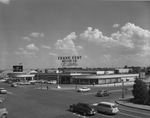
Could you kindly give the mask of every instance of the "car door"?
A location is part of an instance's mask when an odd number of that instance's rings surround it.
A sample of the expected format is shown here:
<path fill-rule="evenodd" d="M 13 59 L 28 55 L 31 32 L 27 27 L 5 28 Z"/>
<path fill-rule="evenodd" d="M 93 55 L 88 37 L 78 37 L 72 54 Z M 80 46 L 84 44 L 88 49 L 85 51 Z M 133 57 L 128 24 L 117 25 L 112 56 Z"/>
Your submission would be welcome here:
<path fill-rule="evenodd" d="M 96 107 L 96 110 L 100 112 L 103 112 L 103 106 L 100 102 Z"/>
<path fill-rule="evenodd" d="M 77 111 L 79 112 L 83 112 L 85 109 L 84 104 L 78 104 L 77 107 Z"/>
<path fill-rule="evenodd" d="M 103 91 L 104 96 L 107 96 L 107 91 Z"/>

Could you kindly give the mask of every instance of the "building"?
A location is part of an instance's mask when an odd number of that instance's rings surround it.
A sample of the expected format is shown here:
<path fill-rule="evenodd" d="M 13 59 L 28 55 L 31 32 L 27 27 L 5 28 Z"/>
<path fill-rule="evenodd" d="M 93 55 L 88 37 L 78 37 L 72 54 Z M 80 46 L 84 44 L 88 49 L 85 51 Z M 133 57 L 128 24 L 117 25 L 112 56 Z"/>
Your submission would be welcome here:
<path fill-rule="evenodd" d="M 97 75 L 97 71 L 93 70 L 86 70 L 88 71 L 84 70 L 69 70 L 71 71 L 67 70 L 69 71 L 65 71 L 62 73 L 38 73 L 35 75 L 35 79 L 40 80 L 55 80 L 58 82 L 56 83 L 63 84 L 104 84 L 119 83 L 123 81 L 126 82 L 132 82 L 137 78 L 139 78 L 139 74 L 128 74 L 130 73 L 124 74 L 114 74 L 114 73 L 110 71 L 102 72 L 104 71 L 100 72 L 99 70 Z"/>

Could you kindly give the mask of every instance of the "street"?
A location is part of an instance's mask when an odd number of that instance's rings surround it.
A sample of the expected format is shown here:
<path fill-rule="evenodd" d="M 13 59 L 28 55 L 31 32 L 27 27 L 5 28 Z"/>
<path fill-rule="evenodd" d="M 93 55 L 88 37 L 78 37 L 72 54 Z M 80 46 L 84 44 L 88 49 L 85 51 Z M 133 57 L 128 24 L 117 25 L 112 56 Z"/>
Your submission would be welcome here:
<path fill-rule="evenodd" d="M 46 90 L 35 89 L 41 86 L 39 85 L 41 84 L 31 85 L 24 85 L 17 87 L 10 87 L 10 85 L 5 83 L 0 83 L 0 87 L 4 87 L 9 92 L 6 94 L 0 94 L 0 97 L 6 98 L 5 99 L 1 106 L 7 108 L 9 114 L 8 115 L 9 118 L 81 118 L 85 117 L 82 115 L 77 113 L 73 113 L 69 111 L 69 105 L 74 104 L 72 103 L 82 102 L 91 104 L 96 103 L 102 101 L 107 101 L 114 102 L 116 99 L 121 98 L 122 94 L 121 87 L 104 87 L 106 88 L 98 87 L 91 87 L 92 91 L 84 93 L 79 93 L 74 89 L 68 89 L 64 90 L 60 89 L 52 89 L 57 87 L 55 86 L 57 85 L 47 85 L 49 86 L 49 90 L 44 89 Z M 118 114 L 114 115 L 108 115 L 100 113 L 96 113 L 96 115 L 92 116 L 86 116 L 86 118 L 98 118 L 96 117 L 111 118 L 149 118 L 150 116 L 150 115 L 149 111 L 141 110 L 133 108 L 130 108 L 119 105 L 119 109 L 120 111 Z M 96 91 L 101 89 L 105 89 L 110 90 L 112 94 L 110 96 L 102 97 L 96 97 L 95 95 Z M 131 95 L 131 91 L 129 89 L 125 95 L 125 97 L 127 97 Z M 46 84 L 42 86 L 47 86 Z"/>

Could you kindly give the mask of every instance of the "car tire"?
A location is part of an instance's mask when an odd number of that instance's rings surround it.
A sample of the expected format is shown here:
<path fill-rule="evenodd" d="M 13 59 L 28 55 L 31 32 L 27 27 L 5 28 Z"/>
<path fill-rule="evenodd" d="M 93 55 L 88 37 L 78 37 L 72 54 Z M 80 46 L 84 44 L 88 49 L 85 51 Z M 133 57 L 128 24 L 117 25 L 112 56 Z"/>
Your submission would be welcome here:
<path fill-rule="evenodd" d="M 73 112 L 74 111 L 73 107 L 70 107 L 70 111 Z"/>
<path fill-rule="evenodd" d="M 86 116 L 88 114 L 85 112 L 83 112 L 83 115 Z"/>
<path fill-rule="evenodd" d="M 0 117 L 3 118 L 7 118 L 7 114 L 4 114 Z"/>

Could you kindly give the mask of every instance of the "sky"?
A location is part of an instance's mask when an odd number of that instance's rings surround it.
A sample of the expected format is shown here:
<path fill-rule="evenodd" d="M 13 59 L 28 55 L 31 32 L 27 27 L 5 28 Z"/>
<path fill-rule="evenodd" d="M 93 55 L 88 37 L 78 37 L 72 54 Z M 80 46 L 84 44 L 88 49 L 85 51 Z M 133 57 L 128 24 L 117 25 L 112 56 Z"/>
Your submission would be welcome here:
<path fill-rule="evenodd" d="M 88 67 L 92 68 L 111 67 L 124 67 L 125 65 L 130 66 L 150 66 L 150 13 L 149 15 L 150 7 L 150 2 L 146 1 L 113 1 L 91 0 L 0 0 L 0 69 L 11 69 L 14 65 L 18 65 L 20 62 L 26 69 L 41 68 L 56 68 L 61 67 L 61 61 L 57 59 L 60 56 L 83 56 L 78 62 L 78 67 L 82 67 L 84 68 Z"/>

